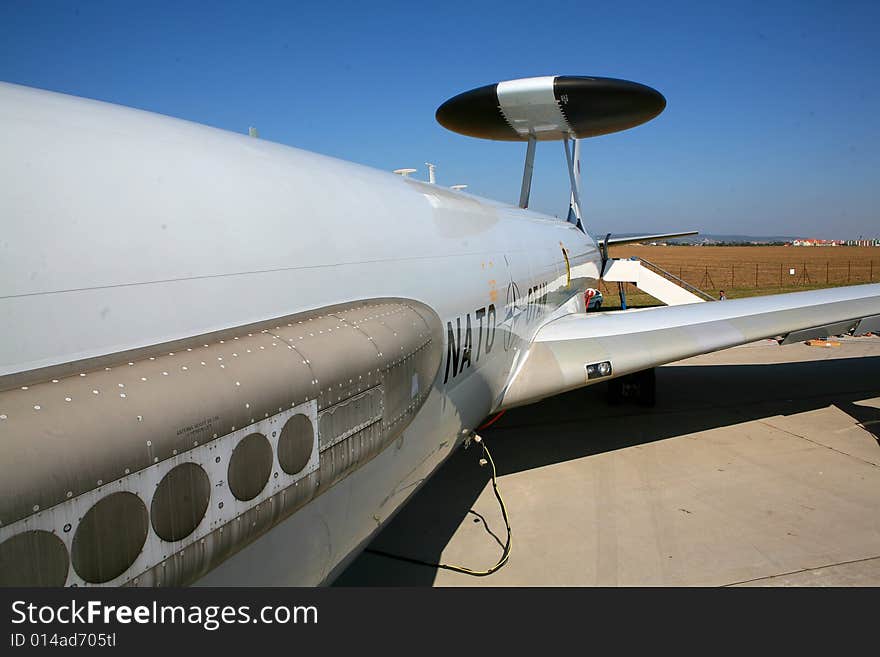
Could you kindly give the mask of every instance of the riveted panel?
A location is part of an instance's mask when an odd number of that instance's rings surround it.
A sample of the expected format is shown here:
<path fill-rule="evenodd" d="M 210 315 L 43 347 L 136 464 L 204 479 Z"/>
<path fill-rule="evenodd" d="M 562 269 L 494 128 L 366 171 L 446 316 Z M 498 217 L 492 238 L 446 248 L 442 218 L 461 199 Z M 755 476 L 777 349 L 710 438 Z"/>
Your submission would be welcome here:
<path fill-rule="evenodd" d="M 237 551 L 386 448 L 398 436 L 426 398 L 440 364 L 442 337 L 439 319 L 428 307 L 408 300 L 377 300 L 336 306 L 174 343 L 173 349 L 147 351 L 122 363 L 103 358 L 106 367 L 0 392 L 0 544 L 26 532 L 41 532 L 59 539 L 74 567 L 67 570 L 65 585 L 185 585 Z M 408 402 L 392 424 L 388 419 L 385 388 L 389 380 Z M 55 582 L 60 562 L 46 547 L 39 559 Z M 401 343 L 383 352 L 370 332 L 380 334 L 383 346 L 396 337 Z M 12 560 L 0 561 L 0 577 L 7 577 Z M 376 321 L 400 317 L 393 329 Z M 411 360 L 415 362 L 418 381 L 413 382 Z M 5 549 L 19 555 L 14 541 Z"/>
<path fill-rule="evenodd" d="M 272 330 L 275 335 L 296 350 L 309 365 L 316 382 L 315 386 L 320 409 L 346 398 L 367 386 L 371 375 L 377 376 L 382 363 L 377 350 L 367 335 L 339 319 L 335 314 L 325 314 L 299 322 L 291 326 L 282 325 Z"/>
<path fill-rule="evenodd" d="M 356 433 L 366 427 L 383 419 L 383 391 L 380 385 L 344 401 L 334 405 L 319 414 L 320 433 L 321 439 L 320 444 L 322 450 L 326 449 Z"/>
<path fill-rule="evenodd" d="M 95 490 L 34 514 L 26 519 L 0 529 L 0 540 L 33 529 L 46 533 L 54 532 L 75 556 L 75 568 L 68 571 L 66 584 L 80 586 L 98 583 L 113 585 L 132 584 L 185 585 L 213 564 L 236 551 L 311 499 L 317 491 L 318 457 L 317 436 L 313 436 L 308 464 L 294 475 L 286 474 L 274 460 L 278 439 L 287 420 L 294 415 L 306 416 L 313 425 L 316 421 L 316 405 L 313 401 L 299 405 L 226 435 L 173 458 L 107 483 Z M 194 530 L 181 539 L 169 541 L 161 521 L 151 524 L 142 548 L 131 565 L 111 580 L 102 580 L 116 570 L 105 566 L 96 574 L 98 566 L 88 563 L 88 551 L 97 554 L 103 551 L 102 564 L 109 560 L 123 563 L 128 559 L 118 543 L 132 532 L 118 520 L 132 509 L 102 509 L 102 514 L 92 510 L 104 500 L 139 498 L 147 501 L 152 512 L 161 513 L 164 482 L 183 466 L 201 468 L 211 484 L 210 501 L 203 517 Z M 236 498 L 227 481 L 228 464 L 235 447 L 251 434 L 261 434 L 270 444 L 273 457 L 271 478 L 255 498 L 245 501 Z M 90 545 L 83 538 L 99 536 Z"/>
<path fill-rule="evenodd" d="M 382 450 L 388 443 L 388 433 L 383 428 L 382 423 L 375 423 L 367 426 L 339 441 L 321 452 L 321 490 L 328 488 L 344 477 L 360 465 Z"/>

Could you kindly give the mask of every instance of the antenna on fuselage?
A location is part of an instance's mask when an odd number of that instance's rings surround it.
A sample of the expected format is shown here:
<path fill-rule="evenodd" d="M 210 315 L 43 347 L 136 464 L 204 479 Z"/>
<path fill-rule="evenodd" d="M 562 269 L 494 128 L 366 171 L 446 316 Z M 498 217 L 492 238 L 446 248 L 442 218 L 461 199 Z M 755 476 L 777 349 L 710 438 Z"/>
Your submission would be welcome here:
<path fill-rule="evenodd" d="M 431 184 L 436 184 L 436 179 L 435 174 L 436 164 L 426 162 L 425 163 L 428 168 L 428 182 Z"/>
<path fill-rule="evenodd" d="M 458 184 L 450 186 L 450 190 L 451 189 L 455 191 L 462 191 L 468 187 L 468 185 L 466 184 Z"/>
<path fill-rule="evenodd" d="M 569 221 L 583 229 L 580 180 L 580 139 L 602 135 L 637 126 L 657 116 L 666 106 L 665 98 L 654 89 L 637 83 L 610 78 L 567 76 L 547 76 L 506 81 L 474 89 L 449 99 L 438 108 L 435 119 L 448 129 L 465 135 L 499 141 L 526 141 L 527 145 L 519 202 L 521 208 L 528 208 L 537 141 L 563 141 L 571 186 Z M 574 141 L 573 154 L 568 141 Z"/>
<path fill-rule="evenodd" d="M 393 170 L 393 173 L 400 175 L 405 178 L 409 176 L 412 173 L 414 173 L 418 170 L 414 168 L 402 168 Z"/>

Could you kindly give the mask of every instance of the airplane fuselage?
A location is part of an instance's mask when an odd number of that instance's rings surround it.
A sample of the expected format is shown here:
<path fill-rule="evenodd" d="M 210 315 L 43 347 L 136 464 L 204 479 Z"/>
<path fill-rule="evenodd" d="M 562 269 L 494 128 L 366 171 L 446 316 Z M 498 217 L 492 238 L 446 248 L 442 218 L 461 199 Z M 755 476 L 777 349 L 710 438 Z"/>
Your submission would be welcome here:
<path fill-rule="evenodd" d="M 551 316 L 583 308 L 582 291 L 598 279 L 601 260 L 596 243 L 572 224 L 543 215 L 319 155 L 152 114 L 10 85 L 0 85 L 0 108 L 3 238 L 0 247 L 0 312 L 4 335 L 0 348 L 0 447 L 7 502 L 0 511 L 0 544 L 29 530 L 56 534 L 72 557 L 63 584 L 316 584 L 330 580 L 498 404 L 536 329 Z M 260 368 L 246 372 L 255 379 L 242 421 L 226 420 L 208 383 L 230 377 L 232 340 L 254 340 L 257 329 L 299 360 L 298 339 L 314 339 L 314 353 L 331 363 L 340 394 L 314 379 L 316 392 L 292 392 L 273 410 L 281 384 L 259 387 Z M 295 410 L 310 418 L 317 436 L 308 464 L 285 484 L 270 482 L 254 497 L 224 491 L 236 483 L 225 465 L 245 434 L 265 434 L 275 451 L 273 470 L 283 461 L 271 421 L 281 426 Z M 354 387 L 363 369 L 331 335 L 295 335 L 297 325 L 333 316 L 357 334 L 360 325 L 342 313 L 362 312 L 363 305 L 424 317 L 415 347 L 400 345 L 400 359 L 388 359 L 388 347 L 375 347 L 383 366 L 373 384 Z M 143 546 L 127 566 L 95 564 L 82 546 L 109 531 L 99 527 L 76 544 L 77 526 L 104 496 L 135 494 L 152 513 Z M 169 449 L 141 458 L 136 449 L 98 438 L 79 442 L 74 423 L 79 398 L 61 389 L 78 385 L 93 404 L 113 390 L 114 404 L 104 423 L 154 420 Z M 185 537 L 161 525 L 154 497 L 164 475 L 190 459 L 204 469 L 211 486 L 203 517 Z M 384 324 L 379 310 L 361 332 L 376 346 L 380 330 L 396 349 L 401 325 Z M 376 417 L 335 430 L 357 404 L 379 403 Z M 290 335 L 272 332 L 279 317 L 286 319 Z M 312 372 L 321 365 L 312 354 L 301 361 Z M 254 532 L 243 532 L 235 525 L 253 517 Z M 285 491 L 310 489 L 294 504 Z M 115 385 L 109 379 L 121 370 L 131 377 Z M 399 404 L 399 416 L 383 417 L 391 403 Z M 236 504 L 224 507 L 213 502 L 224 494 Z M 222 354 L 200 360 L 199 348 Z M 120 442 L 133 433 L 119 425 Z M 176 553 L 185 564 L 168 568 Z M 261 504 L 273 517 L 258 519 Z M 337 432 L 324 443 L 324 427 Z"/>

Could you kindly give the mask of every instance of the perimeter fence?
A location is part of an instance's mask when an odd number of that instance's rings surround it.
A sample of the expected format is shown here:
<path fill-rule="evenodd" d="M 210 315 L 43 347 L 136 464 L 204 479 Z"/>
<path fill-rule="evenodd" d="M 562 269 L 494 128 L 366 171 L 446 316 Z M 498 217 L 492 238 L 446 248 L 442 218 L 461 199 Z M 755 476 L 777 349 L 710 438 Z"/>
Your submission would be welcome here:
<path fill-rule="evenodd" d="M 656 265 L 689 284 L 703 290 L 752 288 L 756 289 L 853 285 L 863 283 L 880 282 L 880 260 L 860 260 L 809 262 L 792 260 L 778 263 L 689 263 L 661 262 Z"/>

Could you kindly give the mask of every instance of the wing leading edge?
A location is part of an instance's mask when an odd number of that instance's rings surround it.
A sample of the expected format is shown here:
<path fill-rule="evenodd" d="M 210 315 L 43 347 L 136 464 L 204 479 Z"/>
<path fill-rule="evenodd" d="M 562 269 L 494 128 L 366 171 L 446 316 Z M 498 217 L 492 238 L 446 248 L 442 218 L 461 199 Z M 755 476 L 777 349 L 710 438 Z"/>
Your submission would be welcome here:
<path fill-rule="evenodd" d="M 622 313 L 572 314 L 553 321 L 539 329 L 524 360 L 506 389 L 500 408 L 508 408 L 528 403 L 569 390 L 685 358 L 767 338 L 805 339 L 828 332 L 835 335 L 854 328 L 857 334 L 880 328 L 880 284 L 865 285 L 742 299 L 722 302 L 653 308 Z M 610 362 L 612 375 L 588 380 L 587 365 Z"/>
<path fill-rule="evenodd" d="M 613 237 L 610 233 L 606 236 L 605 244 L 608 246 L 622 245 L 650 241 L 688 236 L 697 235 L 699 231 L 687 231 L 683 232 L 668 233 Z"/>

